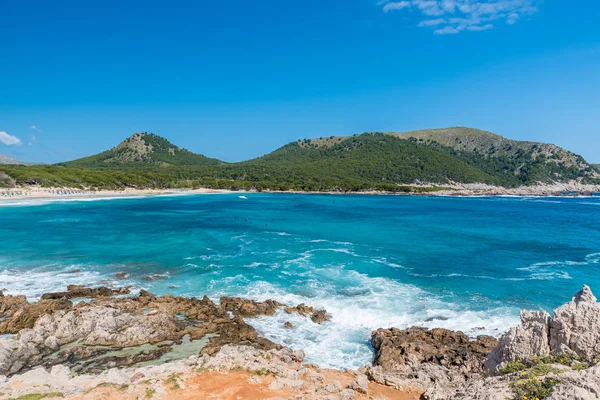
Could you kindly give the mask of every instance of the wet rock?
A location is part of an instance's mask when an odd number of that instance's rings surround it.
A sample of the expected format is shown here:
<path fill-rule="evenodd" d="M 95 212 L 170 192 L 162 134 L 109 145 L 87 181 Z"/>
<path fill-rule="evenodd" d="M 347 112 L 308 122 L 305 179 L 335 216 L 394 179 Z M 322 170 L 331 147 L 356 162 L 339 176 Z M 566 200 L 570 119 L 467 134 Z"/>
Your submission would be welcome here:
<path fill-rule="evenodd" d="M 216 304 L 206 296 L 201 299 L 177 297 L 171 295 L 157 296 L 142 290 L 138 296 L 117 298 L 111 297 L 116 294 L 124 294 L 129 289 L 116 291 L 109 288 L 88 288 L 81 286 L 69 286 L 66 292 L 50 293 L 38 302 L 29 304 L 23 296 L 0 296 L 0 309 L 5 320 L 0 324 L 1 333 L 19 333 L 17 337 L 0 341 L 0 374 L 11 375 L 42 365 L 48 367 L 65 362 L 70 363 L 74 373 L 100 372 L 112 367 L 132 366 L 142 362 L 155 360 L 167 354 L 171 349 L 171 345 L 160 345 L 164 342 L 179 342 L 188 334 L 191 340 L 203 339 L 202 346 L 197 349 L 201 356 L 216 355 L 227 345 L 248 345 L 260 351 L 281 351 L 278 355 L 284 364 L 299 363 L 305 358 L 302 351 L 284 351 L 281 346 L 261 337 L 255 329 L 242 318 L 274 314 L 281 304 L 271 300 L 260 302 L 235 298 L 222 298 L 220 304 Z M 90 297 L 90 302 L 81 302 L 73 306 L 68 297 Z M 281 376 L 290 379 L 298 379 L 283 372 L 279 371 Z"/>
<path fill-rule="evenodd" d="M 497 342 L 493 337 L 481 336 L 475 341 L 471 341 L 468 336 L 461 332 L 455 332 L 444 329 L 430 329 L 414 327 L 404 330 L 394 328 L 388 329 L 380 329 L 372 333 L 372 344 L 375 350 L 376 354 L 373 364 L 387 370 L 404 372 L 413 371 L 420 368 L 421 364 L 430 363 L 452 369 L 457 369 L 464 373 L 478 373 L 483 371 L 483 365 L 486 358 Z"/>
<path fill-rule="evenodd" d="M 151 316 L 132 314 L 117 309 L 106 307 L 89 307 L 67 311 L 62 310 L 47 314 L 45 308 L 35 315 L 44 312 L 37 320 L 31 329 L 21 329 L 17 338 L 0 342 L 0 374 L 11 375 L 26 367 L 30 368 L 43 362 L 43 358 L 55 351 L 56 347 L 76 342 L 86 346 L 103 346 L 126 347 L 177 339 L 181 338 L 183 333 L 173 318 L 166 314 Z M 44 300 L 30 305 L 40 308 L 48 303 L 60 304 L 69 300 Z"/>
<path fill-rule="evenodd" d="M 116 273 L 115 276 L 116 279 L 123 280 L 128 278 L 129 277 L 129 273 Z"/>
<path fill-rule="evenodd" d="M 229 311 L 244 317 L 252 317 L 264 315 L 270 316 L 275 314 L 278 308 L 284 305 L 273 300 L 267 300 L 263 302 L 259 302 L 252 300 L 235 297 L 220 297 L 220 305 L 227 311 Z"/>
<path fill-rule="evenodd" d="M 108 297 L 118 295 L 125 295 L 130 293 L 129 288 L 111 289 L 106 287 L 90 288 L 79 285 L 69 285 L 66 292 L 56 292 L 43 294 L 41 298 L 42 300 L 59 299 L 64 298 L 68 299 L 77 298 L 87 298 Z"/>
<path fill-rule="evenodd" d="M 288 314 L 297 313 L 300 315 L 307 317 L 310 317 L 312 321 L 318 324 L 322 324 L 322 323 L 327 321 L 331 318 L 329 314 L 324 310 L 318 310 L 303 303 L 293 307 L 287 307 L 283 310 Z"/>
<path fill-rule="evenodd" d="M 163 280 L 168 279 L 168 276 L 166 275 L 159 274 L 155 274 L 153 275 L 146 276 L 142 278 L 140 278 L 144 281 L 150 281 Z"/>
<path fill-rule="evenodd" d="M 288 321 L 287 320 L 284 324 L 284 327 L 290 329 L 292 329 L 294 327 L 292 323 Z"/>
<path fill-rule="evenodd" d="M 17 311 L 22 308 L 26 305 L 29 304 L 25 296 L 20 296 L 4 295 L 2 291 L 0 291 L 0 317 L 6 318 L 11 316 Z"/>
<path fill-rule="evenodd" d="M 23 302 L 20 295 L 10 306 L 5 315 L 9 317 L 0 323 L 0 334 L 17 334 L 21 329 L 32 328 L 37 320 L 42 316 L 46 314 L 51 313 L 57 310 L 68 310 L 72 308 L 72 304 L 68 299 L 44 300 L 34 303 Z M 7 300 L 7 297 L 2 298 Z"/>

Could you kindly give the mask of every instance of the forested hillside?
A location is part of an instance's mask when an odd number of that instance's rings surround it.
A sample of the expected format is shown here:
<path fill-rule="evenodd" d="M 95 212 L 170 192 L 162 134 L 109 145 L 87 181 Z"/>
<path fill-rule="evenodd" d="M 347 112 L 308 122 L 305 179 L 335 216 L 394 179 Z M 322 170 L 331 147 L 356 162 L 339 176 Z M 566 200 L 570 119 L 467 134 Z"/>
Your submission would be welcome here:
<path fill-rule="evenodd" d="M 368 133 L 350 136 L 298 140 L 262 157 L 239 163 L 226 163 L 181 149 L 161 137 L 151 134 L 135 134 L 115 148 L 97 155 L 53 166 L 4 166 L 4 171 L 20 185 L 69 186 L 103 188 L 177 188 L 204 187 L 234 189 L 329 191 L 383 190 L 390 191 L 433 190 L 422 185 L 442 186 L 457 183 L 481 183 L 509 187 L 542 183 L 577 181 L 584 183 L 600 183 L 600 173 L 582 158 L 555 145 L 527 142 L 516 142 L 488 132 L 465 128 L 451 128 L 403 133 Z"/>
<path fill-rule="evenodd" d="M 157 135 L 150 133 L 135 133 L 124 141 L 114 148 L 95 155 L 60 164 L 67 167 L 84 168 L 110 168 L 152 166 L 157 166 L 206 165 L 215 165 L 221 162 L 218 160 L 208 158 L 202 155 L 193 153 L 185 149 L 180 148 L 167 140 Z"/>

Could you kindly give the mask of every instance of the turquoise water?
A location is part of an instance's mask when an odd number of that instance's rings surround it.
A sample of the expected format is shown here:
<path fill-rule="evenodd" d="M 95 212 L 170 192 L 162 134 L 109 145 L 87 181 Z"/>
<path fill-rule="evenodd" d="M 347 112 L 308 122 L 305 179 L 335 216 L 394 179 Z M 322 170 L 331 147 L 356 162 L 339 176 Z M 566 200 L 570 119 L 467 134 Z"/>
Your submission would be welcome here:
<path fill-rule="evenodd" d="M 106 285 L 133 285 L 153 292 L 192 296 L 236 295 L 260 299 L 270 298 L 291 303 L 303 302 L 328 309 L 334 319 L 320 327 L 303 318 L 282 313 L 249 321 L 266 337 L 306 351 L 308 360 L 332 367 L 357 367 L 371 362 L 372 352 L 368 343 L 371 330 L 381 327 L 419 325 L 463 330 L 471 335 L 486 334 L 498 335 L 517 322 L 520 308 L 551 309 L 568 300 L 585 283 L 600 289 L 600 197 L 576 198 L 427 198 L 423 197 L 266 194 L 226 194 L 51 202 L 36 200 L 0 202 L 0 287 L 13 294 L 24 294 L 33 299 L 48 291 L 64 289 L 67 284 Z M 115 281 L 114 273 L 129 272 L 128 280 Z M 165 279 L 146 281 L 141 278 L 155 274 Z M 283 324 L 288 319 L 296 328 L 284 329 Z"/>

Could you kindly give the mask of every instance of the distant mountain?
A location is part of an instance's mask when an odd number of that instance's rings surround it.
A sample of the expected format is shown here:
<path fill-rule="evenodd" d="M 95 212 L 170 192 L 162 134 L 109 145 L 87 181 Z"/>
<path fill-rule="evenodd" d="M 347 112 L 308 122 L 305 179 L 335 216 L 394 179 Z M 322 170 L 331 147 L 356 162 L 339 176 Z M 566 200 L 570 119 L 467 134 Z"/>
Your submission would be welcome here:
<path fill-rule="evenodd" d="M 453 128 L 423 130 L 401 133 L 390 132 L 365 134 L 397 138 L 451 157 L 478 170 L 492 180 L 482 180 L 481 182 L 500 184 L 506 186 L 515 186 L 540 182 L 550 182 L 576 180 L 593 181 L 600 179 L 600 172 L 581 157 L 556 145 L 524 141 L 514 141 L 489 132 L 470 128 L 455 127 Z M 352 139 L 364 135 L 356 135 L 352 137 L 344 136 L 339 137 L 333 136 L 325 138 L 298 141 L 296 145 L 306 153 L 309 149 L 313 159 L 325 149 L 337 149 Z M 466 183 L 470 181 L 453 179 L 457 168 L 449 165 L 436 171 L 450 180 Z M 287 146 L 264 157 L 264 159 L 281 159 L 289 150 Z M 382 154 L 374 153 L 372 157 L 379 158 Z"/>
<path fill-rule="evenodd" d="M 450 181 L 461 182 L 481 182 L 493 184 L 501 184 L 496 178 L 451 155 L 423 145 L 381 133 L 367 133 L 348 137 L 333 137 L 301 140 L 289 144 L 262 157 L 242 163 L 245 167 L 263 168 L 265 175 L 281 174 L 281 171 L 288 171 L 287 176 L 300 177 L 306 181 L 334 183 L 344 181 L 359 184 L 372 182 L 392 184 L 406 184 L 422 182 L 446 183 Z"/>
<path fill-rule="evenodd" d="M 0 154 L 0 164 L 25 164 L 15 158 L 5 155 Z"/>
<path fill-rule="evenodd" d="M 190 152 L 171 143 L 167 140 L 157 135 L 150 133 L 135 133 L 114 148 L 95 155 L 59 164 L 64 166 L 82 168 L 109 168 L 155 166 L 163 167 L 170 166 L 199 165 L 213 165 L 220 164 L 221 161 Z"/>
<path fill-rule="evenodd" d="M 19 184 L 34 182 L 50 186 L 94 187 L 100 188 L 143 187 L 168 188 L 206 187 L 228 189 L 258 189 L 320 191 L 343 191 L 376 190 L 395 191 L 436 190 L 421 186 L 417 188 L 408 186 L 423 184 L 441 186 L 456 183 L 483 183 L 507 187 L 572 181 L 600 184 L 600 171 L 579 156 L 552 144 L 510 140 L 492 133 L 476 129 L 458 127 L 442 129 L 423 130 L 403 133 L 383 132 L 298 140 L 261 157 L 238 163 L 226 163 L 181 149 L 160 136 L 146 133 L 136 133 L 114 148 L 96 155 L 53 166 L 4 166 L 3 170 Z"/>

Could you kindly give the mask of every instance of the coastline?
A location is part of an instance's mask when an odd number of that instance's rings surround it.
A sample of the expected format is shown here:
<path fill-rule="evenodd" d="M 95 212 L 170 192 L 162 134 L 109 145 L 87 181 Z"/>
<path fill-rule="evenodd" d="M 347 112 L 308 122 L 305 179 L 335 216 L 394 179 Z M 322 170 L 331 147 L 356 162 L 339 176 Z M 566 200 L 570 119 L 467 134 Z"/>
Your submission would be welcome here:
<path fill-rule="evenodd" d="M 34 187 L 6 188 L 0 189 L 0 203 L 7 200 L 15 200 L 38 199 L 42 200 L 55 199 L 88 199 L 112 197 L 119 198 L 168 195 L 226 194 L 264 193 L 281 194 L 310 194 L 333 195 L 388 195 L 438 197 L 503 197 L 507 196 L 522 197 L 587 197 L 596 195 L 600 193 L 600 185 L 586 185 L 575 182 L 546 185 L 524 186 L 516 188 L 507 188 L 482 184 L 453 184 L 441 186 L 428 185 L 413 185 L 415 192 L 361 191 L 276 191 L 271 190 L 257 191 L 214 189 L 208 188 L 186 189 L 137 189 L 129 188 L 121 190 L 87 190 L 55 187 L 45 188 Z"/>
<path fill-rule="evenodd" d="M 281 307 L 319 324 L 326 323 L 330 317 L 327 311 L 302 304 L 294 306 L 270 300 L 259 302 L 242 298 L 222 297 L 217 304 L 206 298 L 158 297 L 144 291 L 130 297 L 128 288 L 116 289 L 69 286 L 66 292 L 46 293 L 39 302 L 30 303 L 22 296 L 0 295 L 0 331 L 11 334 L 0 340 L 0 399 L 39 399 L 46 398 L 91 399 L 233 399 L 379 400 L 506 400 L 534 398 L 552 400 L 569 398 L 596 399 L 600 385 L 599 352 L 595 345 L 600 338 L 600 304 L 586 285 L 572 299 L 555 310 L 553 315 L 540 311 L 522 310 L 520 324 L 497 340 L 486 335 L 469 340 L 464 333 L 440 328 L 381 328 L 372 332 L 371 340 L 375 353 L 372 363 L 355 370 L 332 370 L 304 362 L 305 353 L 262 338 L 246 321 L 259 316 L 271 317 Z M 84 297 L 89 301 L 76 303 L 72 301 Z"/>

